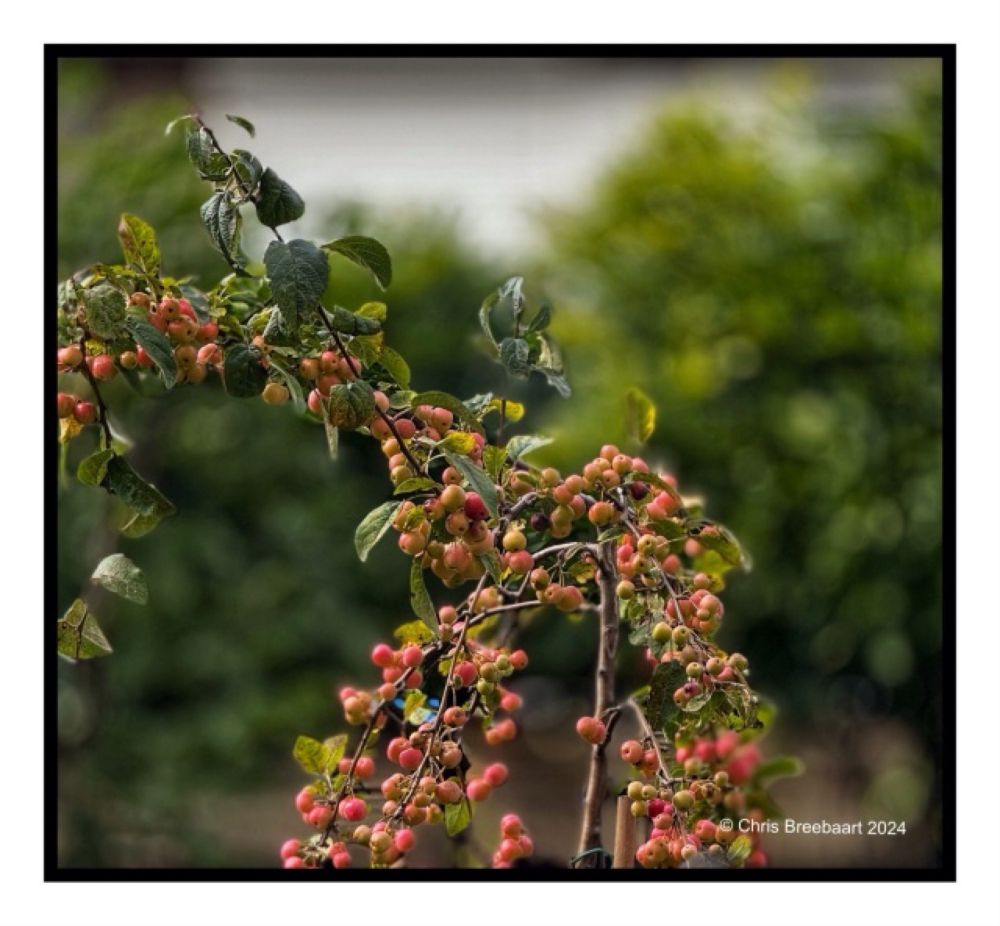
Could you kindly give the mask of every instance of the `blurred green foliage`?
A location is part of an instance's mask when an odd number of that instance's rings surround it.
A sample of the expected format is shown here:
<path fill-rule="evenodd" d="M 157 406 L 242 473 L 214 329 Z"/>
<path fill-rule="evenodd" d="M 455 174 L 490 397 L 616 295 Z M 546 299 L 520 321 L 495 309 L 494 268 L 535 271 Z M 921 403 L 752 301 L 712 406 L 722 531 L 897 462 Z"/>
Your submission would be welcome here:
<path fill-rule="evenodd" d="M 340 206 L 324 225 L 330 236 L 363 231 L 388 244 L 396 273 L 387 297 L 344 261 L 341 304 L 385 298 L 389 305 L 388 342 L 407 355 L 417 389 L 439 387 L 464 396 L 490 388 L 529 403 L 523 430 L 555 432 L 551 461 L 575 468 L 605 441 L 623 437 L 624 393 L 639 384 L 659 405 L 658 428 L 646 456 L 673 466 L 686 492 L 704 491 L 710 513 L 732 527 L 755 558 L 755 571 L 732 579 L 724 641 L 750 656 L 756 685 L 780 702 L 792 727 L 824 729 L 829 741 L 850 752 L 852 725 L 879 711 L 913 730 L 928 754 L 939 741 L 941 376 L 940 372 L 940 99 L 922 90 L 886 117 L 811 107 L 770 107 L 752 127 L 701 108 L 661 118 L 579 207 L 546 217 L 549 247 L 531 267 L 491 264 L 468 249 L 456 224 L 424 210 L 380 215 L 360 204 Z M 145 570 L 151 589 L 145 608 L 87 590 L 117 652 L 99 663 L 60 667 L 60 851 L 64 865 L 270 864 L 272 848 L 218 838 L 205 795 L 248 794 L 299 780 L 288 756 L 295 734 L 327 735 L 342 724 L 333 692 L 365 665 L 370 644 L 406 616 L 406 568 L 388 541 L 359 565 L 349 538 L 364 513 L 387 496 L 383 459 L 369 441 L 346 439 L 338 463 L 329 461 L 321 429 L 263 403 L 231 401 L 214 384 L 140 402 L 120 379 L 107 391 L 116 422 L 135 441 L 134 464 L 178 505 L 179 514 L 139 541 L 123 541 L 104 526 L 115 509 L 106 495 L 74 485 L 60 495 L 59 601 L 73 600 L 101 555 L 120 548 Z M 60 77 L 59 272 L 117 256 L 118 213 L 131 210 L 157 227 L 168 273 L 195 273 L 208 283 L 225 272 L 196 217 L 208 188 L 191 175 L 179 138 L 163 138 L 163 125 L 185 107 L 179 97 L 142 96 L 122 107 L 98 64 L 64 63 Z M 574 397 L 554 401 L 541 384 L 504 386 L 501 372 L 479 352 L 476 310 L 484 294 L 513 272 L 526 272 L 532 294 L 551 296 Z M 591 658 L 591 628 L 558 621 L 527 629 L 535 685 L 543 700 L 576 695 Z M 927 805 L 927 759 L 911 750 L 857 779 L 872 812 L 902 802 L 917 816 Z M 278 792 L 277 834 L 297 824 L 286 793 Z"/>
<path fill-rule="evenodd" d="M 700 108 L 666 114 L 600 182 L 584 206 L 547 215 L 550 248 L 541 260 L 541 284 L 562 310 L 555 322 L 577 393 L 571 406 L 555 406 L 545 429 L 560 433 L 550 459 L 567 465 L 596 452 L 613 420 L 624 437 L 624 392 L 634 383 L 648 391 L 659 408 L 657 431 L 645 454 L 672 467 L 687 494 L 705 493 L 710 511 L 733 529 L 755 559 L 751 575 L 733 577 L 726 599 L 731 622 L 721 639 L 750 656 L 756 685 L 793 711 L 792 724 L 819 726 L 834 740 L 871 714 L 906 718 L 929 753 L 941 747 L 940 654 L 942 624 L 941 547 L 942 412 L 941 101 L 938 87 L 917 87 L 887 113 L 827 112 L 808 98 L 776 106 L 751 125 Z"/>

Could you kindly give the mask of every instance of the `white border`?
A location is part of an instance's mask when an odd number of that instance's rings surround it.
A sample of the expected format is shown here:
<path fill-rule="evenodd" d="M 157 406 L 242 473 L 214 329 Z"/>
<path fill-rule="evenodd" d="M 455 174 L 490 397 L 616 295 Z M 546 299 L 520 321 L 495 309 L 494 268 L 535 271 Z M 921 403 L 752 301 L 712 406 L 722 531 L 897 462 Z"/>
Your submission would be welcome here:
<path fill-rule="evenodd" d="M 473 2 L 304 5 L 241 2 L 234 8 L 175 0 L 171 4 L 88 3 L 64 10 L 48 4 L 18 5 L 7 23 L 2 69 L 7 156 L 3 203 L 3 299 L 6 319 L 3 487 L 5 562 L 2 688 L 4 716 L 0 790 L 0 920 L 14 924 L 89 924 L 266 923 L 433 916 L 479 924 L 557 916 L 560 922 L 679 921 L 697 915 L 749 924 L 875 922 L 937 924 L 974 909 L 974 922 L 997 922 L 998 819 L 997 656 L 1000 651 L 997 582 L 1000 532 L 998 422 L 1000 320 L 998 275 L 1000 195 L 1000 12 L 993 1 L 942 4 L 910 0 L 842 0 L 824 3 L 768 0 L 692 3 L 550 3 L 513 0 L 478 7 Z M 54 796 L 42 793 L 41 634 L 42 543 L 40 450 L 42 435 L 39 389 L 48 352 L 41 345 L 42 281 L 42 42 L 208 42 L 218 39 L 236 41 L 451 42 L 797 42 L 957 42 L 959 102 L 959 564 L 958 612 L 960 739 L 958 884 L 755 884 L 569 885 L 407 884 L 298 886 L 285 884 L 43 884 L 41 810 Z"/>

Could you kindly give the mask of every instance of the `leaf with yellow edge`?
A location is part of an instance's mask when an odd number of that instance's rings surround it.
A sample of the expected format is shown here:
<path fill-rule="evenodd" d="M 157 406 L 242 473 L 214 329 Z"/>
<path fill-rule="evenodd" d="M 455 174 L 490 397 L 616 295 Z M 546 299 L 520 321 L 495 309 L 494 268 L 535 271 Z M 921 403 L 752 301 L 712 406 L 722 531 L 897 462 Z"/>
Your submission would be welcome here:
<path fill-rule="evenodd" d="M 646 443 L 655 430 L 656 418 L 656 408 L 649 396 L 642 390 L 637 387 L 632 387 L 625 393 L 625 417 L 628 436 L 642 444 Z"/>

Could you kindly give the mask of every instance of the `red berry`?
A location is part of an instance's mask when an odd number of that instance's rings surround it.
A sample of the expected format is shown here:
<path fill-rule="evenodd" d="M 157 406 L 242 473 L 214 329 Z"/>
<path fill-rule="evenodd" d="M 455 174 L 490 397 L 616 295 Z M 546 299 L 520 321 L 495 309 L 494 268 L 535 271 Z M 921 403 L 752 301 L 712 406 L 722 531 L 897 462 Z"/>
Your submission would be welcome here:
<path fill-rule="evenodd" d="M 472 521 L 481 520 L 485 520 L 488 516 L 488 512 L 485 504 L 480 496 L 474 492 L 467 492 L 465 500 L 464 511 L 467 517 Z"/>
<path fill-rule="evenodd" d="M 375 771 L 375 765 L 373 759 L 367 756 L 360 756 L 355 766 L 355 775 L 360 779 L 364 780 L 372 777 Z"/>
<path fill-rule="evenodd" d="M 631 764 L 636 765 L 642 762 L 645 751 L 641 743 L 635 740 L 629 740 L 621 744 L 620 750 L 621 758 L 625 761 Z"/>
<path fill-rule="evenodd" d="M 82 425 L 88 425 L 94 423 L 97 419 L 97 408 L 92 402 L 81 401 L 76 404 L 73 413 L 74 418 Z"/>
<path fill-rule="evenodd" d="M 373 649 L 371 653 L 371 660 L 374 665 L 380 668 L 389 668 L 395 664 L 395 654 L 391 647 L 384 643 L 378 643 Z"/>
<path fill-rule="evenodd" d="M 415 843 L 415 837 L 411 829 L 401 829 L 394 835 L 393 844 L 400 853 L 405 853 L 411 851 Z"/>
<path fill-rule="evenodd" d="M 523 825 L 520 817 L 516 814 L 505 814 L 501 819 L 500 826 L 501 833 L 504 837 L 517 838 L 521 836 Z"/>
<path fill-rule="evenodd" d="M 367 806 L 364 801 L 359 798 L 348 798 L 341 801 L 338 812 L 341 817 L 351 822 L 359 822 L 363 819 L 367 812 Z"/>
<path fill-rule="evenodd" d="M 420 665 L 423 660 L 423 653 L 420 647 L 414 644 L 408 644 L 402 651 L 401 657 L 403 665 L 408 668 L 414 668 Z"/>
<path fill-rule="evenodd" d="M 471 801 L 480 802 L 486 800 L 490 795 L 492 788 L 489 782 L 481 778 L 474 778 L 468 781 L 466 788 L 466 793 Z"/>
<path fill-rule="evenodd" d="M 74 395 L 66 393 L 57 393 L 58 418 L 67 418 L 73 416 L 75 408 L 77 403 L 77 399 Z"/>
<path fill-rule="evenodd" d="M 312 793 L 308 788 L 304 788 L 296 795 L 295 802 L 296 809 L 301 813 L 305 814 L 311 811 L 314 806 L 314 798 Z"/>
<path fill-rule="evenodd" d="M 507 766 L 502 763 L 493 763 L 485 769 L 482 777 L 488 783 L 491 788 L 499 787 L 505 783 L 509 774 Z"/>
<path fill-rule="evenodd" d="M 288 839 L 282 845 L 280 851 L 280 856 L 284 861 L 296 856 L 301 846 L 299 839 Z"/>
<path fill-rule="evenodd" d="M 398 762 L 400 766 L 408 771 L 412 771 L 419 767 L 423 757 L 421 750 L 414 747 L 407 747 L 401 751 L 398 758 Z"/>

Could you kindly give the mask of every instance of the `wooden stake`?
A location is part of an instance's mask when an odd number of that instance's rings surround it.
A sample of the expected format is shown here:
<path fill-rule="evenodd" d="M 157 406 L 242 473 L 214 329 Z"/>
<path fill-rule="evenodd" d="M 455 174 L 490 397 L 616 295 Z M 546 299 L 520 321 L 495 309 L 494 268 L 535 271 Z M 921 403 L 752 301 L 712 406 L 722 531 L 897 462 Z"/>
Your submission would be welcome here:
<path fill-rule="evenodd" d="M 635 863 L 636 841 L 636 819 L 631 812 L 631 802 L 625 794 L 617 798 L 615 837 L 613 859 L 613 868 L 633 868 Z"/>

